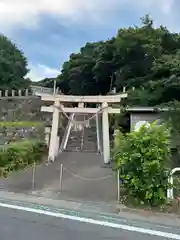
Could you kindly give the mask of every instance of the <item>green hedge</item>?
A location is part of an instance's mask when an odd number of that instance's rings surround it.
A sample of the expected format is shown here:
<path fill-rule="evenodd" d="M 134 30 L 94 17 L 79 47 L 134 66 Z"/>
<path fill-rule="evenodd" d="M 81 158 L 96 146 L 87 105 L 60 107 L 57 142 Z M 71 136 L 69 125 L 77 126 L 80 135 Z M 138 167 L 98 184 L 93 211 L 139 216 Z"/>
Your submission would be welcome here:
<path fill-rule="evenodd" d="M 38 163 L 42 161 L 42 157 L 46 150 L 46 146 L 44 142 L 40 141 L 25 141 L 16 143 L 10 145 L 5 148 L 0 149 L 0 176 L 7 177 L 8 173 L 22 169 L 29 165 L 31 165 L 35 162 Z"/>
<path fill-rule="evenodd" d="M 148 128 L 144 127 L 146 126 L 141 127 L 139 131 L 136 132 L 134 131 L 124 135 L 117 131 L 114 148 L 113 154 L 114 153 L 113 157 L 116 163 L 116 166 L 120 173 L 120 179 L 122 180 L 123 184 L 127 191 L 128 195 L 128 199 L 138 204 L 144 204 L 154 206 L 160 205 L 166 202 L 167 189 L 170 187 L 168 182 L 168 178 L 170 170 L 170 161 L 171 157 L 170 148 L 170 135 L 166 125 L 158 126 L 154 123 Z"/>

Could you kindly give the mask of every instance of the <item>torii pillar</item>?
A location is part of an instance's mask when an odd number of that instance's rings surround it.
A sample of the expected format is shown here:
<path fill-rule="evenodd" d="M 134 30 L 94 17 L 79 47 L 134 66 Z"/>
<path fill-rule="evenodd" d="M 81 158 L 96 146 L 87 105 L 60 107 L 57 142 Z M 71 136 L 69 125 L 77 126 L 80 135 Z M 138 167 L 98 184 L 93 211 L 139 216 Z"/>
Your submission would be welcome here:
<path fill-rule="evenodd" d="M 58 141 L 58 133 L 59 121 L 60 113 L 58 108 L 60 107 L 60 103 L 59 101 L 55 101 L 54 104 L 53 114 L 52 123 L 51 133 L 50 140 L 48 159 L 48 161 L 52 161 L 54 162 L 56 155 L 57 157 Z"/>
<path fill-rule="evenodd" d="M 102 109 L 103 107 L 102 114 L 102 125 L 103 133 L 102 131 L 103 135 L 103 150 L 104 164 L 108 164 L 110 161 L 110 146 L 109 129 L 109 125 L 108 110 L 108 106 L 107 102 L 103 102 L 105 103 L 102 103 Z"/>

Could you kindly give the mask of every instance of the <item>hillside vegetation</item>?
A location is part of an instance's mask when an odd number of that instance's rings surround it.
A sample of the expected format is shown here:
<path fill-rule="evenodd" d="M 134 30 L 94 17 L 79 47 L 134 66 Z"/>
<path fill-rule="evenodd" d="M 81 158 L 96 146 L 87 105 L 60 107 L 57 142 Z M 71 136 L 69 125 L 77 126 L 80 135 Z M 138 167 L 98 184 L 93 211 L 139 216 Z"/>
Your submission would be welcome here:
<path fill-rule="evenodd" d="M 57 78 L 57 84 L 63 93 L 79 95 L 93 95 L 100 94 L 105 95 L 115 86 L 118 93 L 125 85 L 129 92 L 128 103 L 135 105 L 155 105 L 168 102 L 175 99 L 180 100 L 180 33 L 171 33 L 164 25 L 157 28 L 153 27 L 153 20 L 147 15 L 141 19 L 141 26 L 132 26 L 128 28 L 122 28 L 118 30 L 117 35 L 110 39 L 104 41 L 89 43 L 82 47 L 78 53 L 72 53 L 68 61 L 63 64 L 61 74 Z M 53 79 L 44 79 L 39 85 L 53 87 Z M 134 86 L 136 91 L 131 91 Z"/>

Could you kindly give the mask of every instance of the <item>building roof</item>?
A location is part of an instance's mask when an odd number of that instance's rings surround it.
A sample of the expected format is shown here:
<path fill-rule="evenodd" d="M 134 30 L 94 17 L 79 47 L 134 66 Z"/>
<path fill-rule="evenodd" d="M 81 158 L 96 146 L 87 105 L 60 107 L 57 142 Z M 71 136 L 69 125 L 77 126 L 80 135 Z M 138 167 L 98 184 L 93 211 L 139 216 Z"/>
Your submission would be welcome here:
<path fill-rule="evenodd" d="M 137 107 L 128 107 L 125 109 L 129 112 L 161 112 L 168 111 L 168 108 L 151 107 L 147 106 L 148 107 L 141 107 L 135 106 Z"/>

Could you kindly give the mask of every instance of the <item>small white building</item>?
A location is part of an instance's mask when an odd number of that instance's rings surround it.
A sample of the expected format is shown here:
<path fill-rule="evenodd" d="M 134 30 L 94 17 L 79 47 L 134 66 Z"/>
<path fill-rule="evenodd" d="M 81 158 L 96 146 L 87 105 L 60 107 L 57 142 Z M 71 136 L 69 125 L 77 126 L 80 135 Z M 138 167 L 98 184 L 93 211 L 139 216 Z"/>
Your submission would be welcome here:
<path fill-rule="evenodd" d="M 150 124 L 155 121 L 162 122 L 162 117 L 161 112 L 163 111 L 167 111 L 167 109 L 159 109 L 159 111 L 154 107 L 130 107 L 126 109 L 130 116 L 130 129 L 131 131 L 134 130 L 134 129 L 137 124 L 137 123 L 142 121 L 146 122 Z"/>
<path fill-rule="evenodd" d="M 153 122 L 159 120 L 158 122 L 160 123 L 163 121 L 162 117 L 162 112 L 168 111 L 168 108 L 158 109 L 154 107 L 132 107 L 126 109 L 129 114 L 130 118 L 130 130 L 132 131 L 134 130 L 137 123 L 143 121 L 144 121 L 151 124 Z M 179 154 L 177 145 L 180 145 L 180 143 L 178 143 L 180 139 L 179 137 L 175 136 L 172 137 L 171 148 L 171 152 L 173 160 L 174 167 L 180 166 L 180 154 Z"/>

